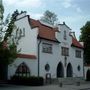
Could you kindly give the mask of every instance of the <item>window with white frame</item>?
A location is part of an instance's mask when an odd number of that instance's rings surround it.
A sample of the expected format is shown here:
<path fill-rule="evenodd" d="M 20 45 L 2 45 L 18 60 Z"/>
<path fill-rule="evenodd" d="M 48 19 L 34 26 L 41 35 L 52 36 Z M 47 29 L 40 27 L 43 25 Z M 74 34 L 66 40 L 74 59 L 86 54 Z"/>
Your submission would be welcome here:
<path fill-rule="evenodd" d="M 75 53 L 75 55 L 77 58 L 81 58 L 81 51 L 80 50 L 76 50 Z"/>
<path fill-rule="evenodd" d="M 69 48 L 65 47 L 61 47 L 61 54 L 64 56 L 69 56 Z"/>
<path fill-rule="evenodd" d="M 44 43 L 42 43 L 42 52 L 47 53 L 52 53 L 52 44 Z"/>

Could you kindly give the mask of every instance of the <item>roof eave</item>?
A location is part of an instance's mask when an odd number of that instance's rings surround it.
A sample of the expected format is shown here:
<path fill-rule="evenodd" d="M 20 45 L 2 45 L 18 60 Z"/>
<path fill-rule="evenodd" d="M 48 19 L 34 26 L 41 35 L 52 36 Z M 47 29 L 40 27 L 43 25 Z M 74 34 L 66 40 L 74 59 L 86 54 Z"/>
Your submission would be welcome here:
<path fill-rule="evenodd" d="M 53 40 L 45 38 L 38 36 L 37 39 L 42 39 L 54 42 L 58 43 L 62 43 L 60 42 L 56 39 L 57 40 Z"/>
<path fill-rule="evenodd" d="M 71 44 L 72 47 L 81 48 L 79 49 L 84 49 L 84 47 L 73 45 L 75 44 Z"/>

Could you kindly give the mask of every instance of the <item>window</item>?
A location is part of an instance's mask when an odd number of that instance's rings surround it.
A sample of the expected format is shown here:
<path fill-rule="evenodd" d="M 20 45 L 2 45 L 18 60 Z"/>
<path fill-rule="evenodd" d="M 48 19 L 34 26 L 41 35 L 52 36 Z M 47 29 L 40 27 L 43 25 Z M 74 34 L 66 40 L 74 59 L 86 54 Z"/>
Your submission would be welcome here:
<path fill-rule="evenodd" d="M 30 76 L 30 72 L 29 69 L 25 63 L 24 62 L 20 64 L 17 69 L 15 73 L 15 75 L 20 76 L 28 76 L 26 77 Z"/>
<path fill-rule="evenodd" d="M 81 51 L 80 50 L 76 50 L 76 53 L 75 54 L 77 58 L 81 58 Z"/>
<path fill-rule="evenodd" d="M 77 69 L 79 72 L 81 68 L 80 65 L 78 65 Z"/>
<path fill-rule="evenodd" d="M 44 43 L 42 45 L 42 52 L 47 53 L 52 53 L 52 44 Z"/>
<path fill-rule="evenodd" d="M 69 48 L 63 47 L 62 46 L 61 51 L 63 56 L 69 56 Z"/>
<path fill-rule="evenodd" d="M 67 38 L 66 35 L 66 31 L 64 31 L 64 40 L 68 39 Z"/>

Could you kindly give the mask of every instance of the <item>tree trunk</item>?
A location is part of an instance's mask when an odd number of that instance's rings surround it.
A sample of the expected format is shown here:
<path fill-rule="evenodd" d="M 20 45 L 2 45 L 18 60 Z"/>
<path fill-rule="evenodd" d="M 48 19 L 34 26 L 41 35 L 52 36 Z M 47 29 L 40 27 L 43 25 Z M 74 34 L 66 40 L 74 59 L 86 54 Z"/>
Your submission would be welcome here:
<path fill-rule="evenodd" d="M 8 65 L 0 64 L 0 80 L 2 80 L 6 81 L 7 79 L 8 69 Z"/>

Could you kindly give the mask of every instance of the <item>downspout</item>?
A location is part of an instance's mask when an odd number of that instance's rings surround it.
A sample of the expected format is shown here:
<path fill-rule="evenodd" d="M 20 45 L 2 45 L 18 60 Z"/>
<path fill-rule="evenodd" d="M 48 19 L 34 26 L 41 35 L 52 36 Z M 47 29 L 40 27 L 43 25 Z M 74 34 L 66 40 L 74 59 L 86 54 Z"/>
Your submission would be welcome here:
<path fill-rule="evenodd" d="M 38 44 L 38 78 L 40 75 L 40 48 L 41 38 Z"/>
<path fill-rule="evenodd" d="M 85 49 L 84 46 L 84 42 L 83 45 L 83 50 L 82 48 L 83 52 L 83 55 L 82 53 L 83 59 L 83 77 L 85 80 L 85 67 L 84 69 L 85 63 L 85 57 L 84 52 L 85 54 L 84 49 Z"/>

